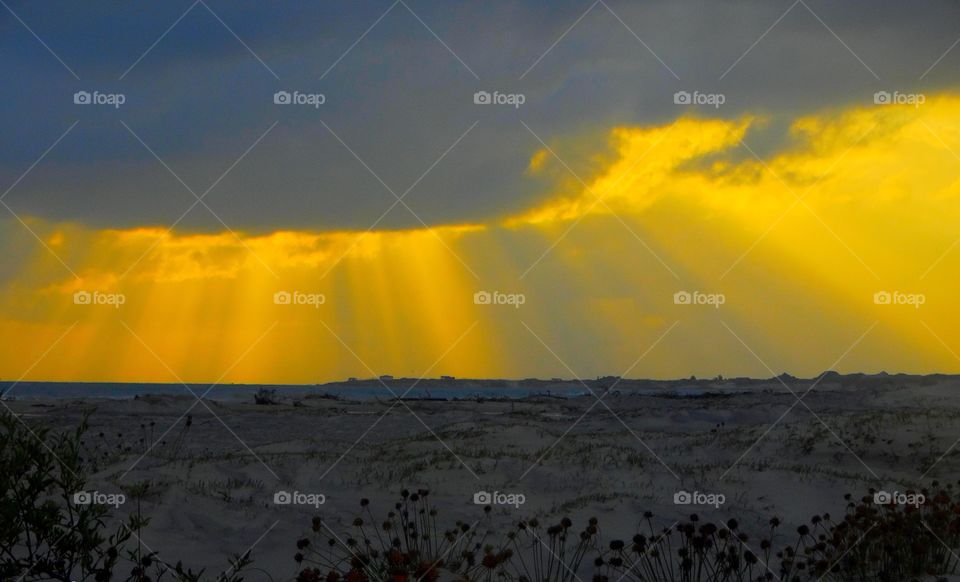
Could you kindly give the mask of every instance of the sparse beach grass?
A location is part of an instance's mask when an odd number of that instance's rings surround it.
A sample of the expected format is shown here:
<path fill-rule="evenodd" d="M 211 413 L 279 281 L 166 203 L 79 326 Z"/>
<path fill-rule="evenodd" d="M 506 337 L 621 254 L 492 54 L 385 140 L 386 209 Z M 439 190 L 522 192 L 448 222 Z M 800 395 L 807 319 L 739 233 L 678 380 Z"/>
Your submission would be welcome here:
<path fill-rule="evenodd" d="M 677 580 L 818 579 L 812 573 L 843 551 L 862 558 L 853 540 L 885 556 L 891 553 L 866 529 L 865 514 L 888 534 L 925 541 L 924 554 L 909 566 L 906 553 L 893 558 L 899 573 L 915 570 L 917 562 L 945 574 L 957 568 L 952 554 L 935 550 L 932 536 L 914 530 L 929 524 L 950 550 L 960 552 L 952 523 L 941 516 L 955 501 L 939 502 L 933 480 L 954 481 L 959 473 L 955 431 L 960 395 L 953 385 L 944 386 L 935 411 L 917 407 L 909 386 L 896 386 L 869 401 L 825 384 L 806 398 L 817 417 L 800 409 L 774 424 L 789 404 L 780 394 L 753 393 L 724 398 L 662 398 L 625 393 L 608 397 L 620 420 L 597 408 L 584 416 L 592 397 L 561 400 L 414 402 L 391 408 L 390 402 L 303 397 L 300 407 L 219 401 L 212 406 L 220 420 L 201 407 L 184 416 L 190 400 L 165 397 L 128 401 L 50 402 L 38 407 L 26 401 L 9 402 L 21 421 L 52 438 L 87 421 L 88 426 L 76 447 L 88 490 L 126 494 L 129 502 L 104 514 L 102 527 L 111 532 L 137 518 L 137 533 L 173 577 L 177 560 L 210 573 L 229 571 L 234 554 L 248 550 L 273 581 L 291 579 L 308 567 L 293 564 L 291 540 L 300 539 L 315 515 L 323 515 L 322 535 L 359 538 L 352 525 L 359 516 L 367 527 L 384 519 L 367 511 L 394 508 L 396 491 L 407 483 L 413 492 L 423 488 L 447 531 L 460 522 L 490 532 L 481 547 L 473 547 L 476 569 L 466 573 L 469 579 L 522 579 L 533 560 L 530 534 L 514 531 L 520 522 L 556 525 L 566 516 L 577 525 L 566 528 L 572 544 L 595 517 L 599 529 L 576 573 L 583 580 Z M 916 515 L 903 508 L 881 511 L 858 498 L 871 489 L 907 492 L 927 485 L 931 503 Z M 476 491 L 524 494 L 523 506 L 495 505 L 487 512 L 473 502 Z M 323 494 L 323 505 L 277 505 L 273 496 L 280 491 Z M 722 505 L 675 504 L 678 491 L 724 496 Z M 739 571 L 720 577 L 716 548 L 735 548 Z M 631 553 L 633 535 L 646 535 L 644 559 L 672 560 L 631 566 L 640 556 Z M 824 580 L 867 580 L 868 569 Z M 419 564 L 406 555 L 407 577 L 414 582 Z M 767 531 L 772 514 L 782 520 L 773 539 Z M 552 580 L 561 580 L 566 568 L 554 562 Z M 533 530 L 550 545 L 548 526 Z M 683 548 L 694 569 L 683 574 Z M 848 509 L 842 495 L 859 492 Z M 731 518 L 739 524 L 734 537 L 727 529 Z M 511 531 L 527 545 L 503 539 Z M 758 547 L 770 537 L 769 553 Z M 269 579 L 257 572 L 247 580 Z M 130 566 L 123 551 L 117 561 Z M 360 496 L 371 501 L 358 509 Z M 941 486 L 954 499 L 955 489 Z M 609 545 L 623 539 L 622 549 Z"/>

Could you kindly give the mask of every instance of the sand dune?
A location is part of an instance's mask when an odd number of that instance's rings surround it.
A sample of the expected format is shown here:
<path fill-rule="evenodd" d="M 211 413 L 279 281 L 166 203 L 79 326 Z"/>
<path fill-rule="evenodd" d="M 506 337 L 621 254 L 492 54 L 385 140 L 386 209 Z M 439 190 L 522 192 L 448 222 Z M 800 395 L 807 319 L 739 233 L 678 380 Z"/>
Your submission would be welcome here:
<path fill-rule="evenodd" d="M 480 491 L 523 495 L 523 506 L 495 505 L 490 520 L 506 524 L 527 516 L 598 518 L 607 533 L 631 535 L 642 512 L 649 509 L 665 527 L 694 512 L 717 520 L 736 515 L 746 529 L 762 527 L 772 515 L 796 525 L 818 512 L 844 512 L 843 494 L 864 495 L 869 487 L 902 491 L 937 479 L 954 481 L 960 472 L 956 441 L 960 435 L 960 379 L 948 377 L 830 377 L 820 382 L 798 403 L 812 381 L 764 382 L 734 393 L 728 383 L 693 398 L 623 389 L 606 394 L 601 401 L 591 395 L 565 399 L 539 397 L 510 401 L 357 401 L 312 397 L 271 406 L 170 396 L 117 400 L 16 399 L 7 405 L 34 421 L 56 427 L 74 427 L 89 413 L 85 450 L 97 461 L 90 488 L 119 492 L 143 481 L 151 484 L 140 509 L 153 520 L 141 537 L 149 547 L 193 565 L 222 570 L 229 555 L 253 547 L 258 565 L 283 577 L 296 571 L 294 543 L 317 513 L 347 528 L 364 496 L 376 511 L 387 512 L 401 487 L 430 489 L 444 522 L 475 521 L 484 515 L 473 496 Z M 276 492 L 324 495 L 325 503 L 319 507 L 275 504 Z M 678 491 L 724 496 L 721 506 L 674 504 Z M 130 500 L 118 514 L 135 510 Z"/>

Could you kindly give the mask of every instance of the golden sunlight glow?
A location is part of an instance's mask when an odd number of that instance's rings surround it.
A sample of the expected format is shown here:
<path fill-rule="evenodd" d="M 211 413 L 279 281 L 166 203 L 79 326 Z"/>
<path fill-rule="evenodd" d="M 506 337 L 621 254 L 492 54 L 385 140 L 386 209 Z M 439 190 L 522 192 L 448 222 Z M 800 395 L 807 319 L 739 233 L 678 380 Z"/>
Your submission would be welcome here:
<path fill-rule="evenodd" d="M 482 377 L 563 376 L 621 374 L 672 325 L 677 325 L 630 376 L 749 375 L 814 374 L 835 365 L 842 371 L 960 372 L 960 277 L 960 96 L 930 95 L 921 107 L 870 105 L 793 119 L 788 135 L 776 135 L 760 116 L 726 120 L 685 116 L 660 127 L 615 127 L 595 169 L 580 182 L 547 148 L 530 154 L 529 175 L 558 177 L 545 203 L 495 223 L 397 231 L 184 234 L 161 229 L 93 230 L 81 225 L 28 221 L 48 247 L 19 262 L 0 295 L 0 374 L 6 379 L 127 381 L 268 382 L 308 383 L 375 374 Z M 724 295 L 721 307 L 674 304 L 675 292 Z M 475 293 L 523 294 L 523 305 L 475 303 Z M 104 304 L 76 304 L 75 293 L 97 293 Z M 8 223 L 0 237 L 19 235 L 20 224 Z"/>

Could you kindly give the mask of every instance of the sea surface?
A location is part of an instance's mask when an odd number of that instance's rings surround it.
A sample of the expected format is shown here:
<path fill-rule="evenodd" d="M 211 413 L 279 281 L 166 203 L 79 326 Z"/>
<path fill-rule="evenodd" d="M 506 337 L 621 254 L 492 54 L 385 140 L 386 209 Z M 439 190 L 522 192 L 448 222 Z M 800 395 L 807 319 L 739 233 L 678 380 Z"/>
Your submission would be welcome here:
<path fill-rule="evenodd" d="M 54 399 L 131 399 L 150 395 L 167 396 L 200 396 L 212 400 L 253 402 L 255 395 L 262 390 L 273 390 L 277 401 L 289 403 L 307 397 L 325 397 L 349 400 L 391 400 L 397 397 L 412 400 L 428 400 L 524 399 L 537 397 L 554 398 L 569 398 L 604 393 L 597 385 L 588 387 L 575 382 L 535 386 L 509 386 L 497 385 L 486 387 L 477 384 L 445 386 L 415 386 L 410 388 L 416 381 L 395 381 L 385 386 L 375 382 L 359 382 L 354 386 L 344 383 L 315 385 L 188 384 L 128 383 L 0 382 L 0 399 L 9 400 Z M 701 387 L 691 386 L 680 386 L 665 390 L 623 390 L 623 392 L 640 393 L 653 396 L 686 397 L 707 396 L 718 392 Z M 734 390 L 724 390 L 728 394 L 740 393 Z M 622 391 L 614 388 L 614 393 Z"/>
<path fill-rule="evenodd" d="M 325 386 L 224 384 L 220 385 L 198 384 L 87 383 L 31 382 L 0 382 L 0 394 L 6 399 L 74 399 L 95 398 L 128 399 L 150 395 L 175 396 L 201 396 L 213 400 L 238 401 L 253 401 L 254 395 L 263 390 L 274 390 L 278 400 L 288 402 L 308 396 L 326 396 L 352 400 L 388 400 L 400 396 L 407 399 L 467 400 L 482 399 L 520 399 L 538 396 L 566 398 L 590 394 L 584 386 L 559 386 L 548 389 L 517 387 L 456 387 L 444 388 L 415 386 L 412 390 L 409 385 L 393 385 L 388 389 L 382 385 L 366 383 L 353 387 L 342 384 Z"/>

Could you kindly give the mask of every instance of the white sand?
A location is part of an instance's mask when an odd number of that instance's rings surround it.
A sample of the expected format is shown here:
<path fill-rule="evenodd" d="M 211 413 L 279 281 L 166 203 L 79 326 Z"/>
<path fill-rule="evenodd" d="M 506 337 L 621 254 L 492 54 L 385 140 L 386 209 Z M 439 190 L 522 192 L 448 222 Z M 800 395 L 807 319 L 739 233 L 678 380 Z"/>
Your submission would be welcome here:
<path fill-rule="evenodd" d="M 837 377 L 820 384 L 777 423 L 796 398 L 774 380 L 745 394 L 690 398 L 668 398 L 619 392 L 603 399 L 620 421 L 591 395 L 570 400 L 543 399 L 511 402 L 413 402 L 390 409 L 390 403 L 306 399 L 300 408 L 206 401 L 213 413 L 198 403 L 192 411 L 192 426 L 185 431 L 184 411 L 197 401 L 191 396 L 115 401 L 12 401 L 7 404 L 31 420 L 59 427 L 75 427 L 86 408 L 93 409 L 86 444 L 102 458 L 89 488 L 112 492 L 148 480 L 152 490 L 141 508 L 153 521 L 142 537 L 144 543 L 168 559 L 214 570 L 224 569 L 228 555 L 253 548 L 257 565 L 282 578 L 295 573 L 295 544 L 317 512 L 346 526 L 359 512 L 359 498 L 367 496 L 378 519 L 391 508 L 401 488 L 429 488 L 444 525 L 462 519 L 471 523 L 484 515 L 472 497 L 479 490 L 524 494 L 525 506 L 495 508 L 493 519 L 505 524 L 536 515 L 551 521 L 568 514 L 577 524 L 591 516 L 599 517 L 605 539 L 632 536 L 643 511 L 652 510 L 665 527 L 694 512 L 713 520 L 737 517 L 746 530 L 761 534 L 769 517 L 781 516 L 786 541 L 797 525 L 818 512 L 844 513 L 843 493 L 864 495 L 869 487 L 903 490 L 936 479 L 955 481 L 960 475 L 957 446 L 944 456 L 960 435 L 960 379 L 878 378 L 843 385 Z M 724 494 L 727 503 L 719 508 L 674 505 L 674 494 L 680 490 Z M 274 505 L 274 493 L 281 490 L 326 495 L 322 509 Z M 800 395 L 811 383 L 801 381 L 788 386 Z M 143 452 L 166 431 L 165 443 Z M 176 455 L 173 445 L 184 434 Z M 119 513 L 135 509 L 129 502 Z"/>

